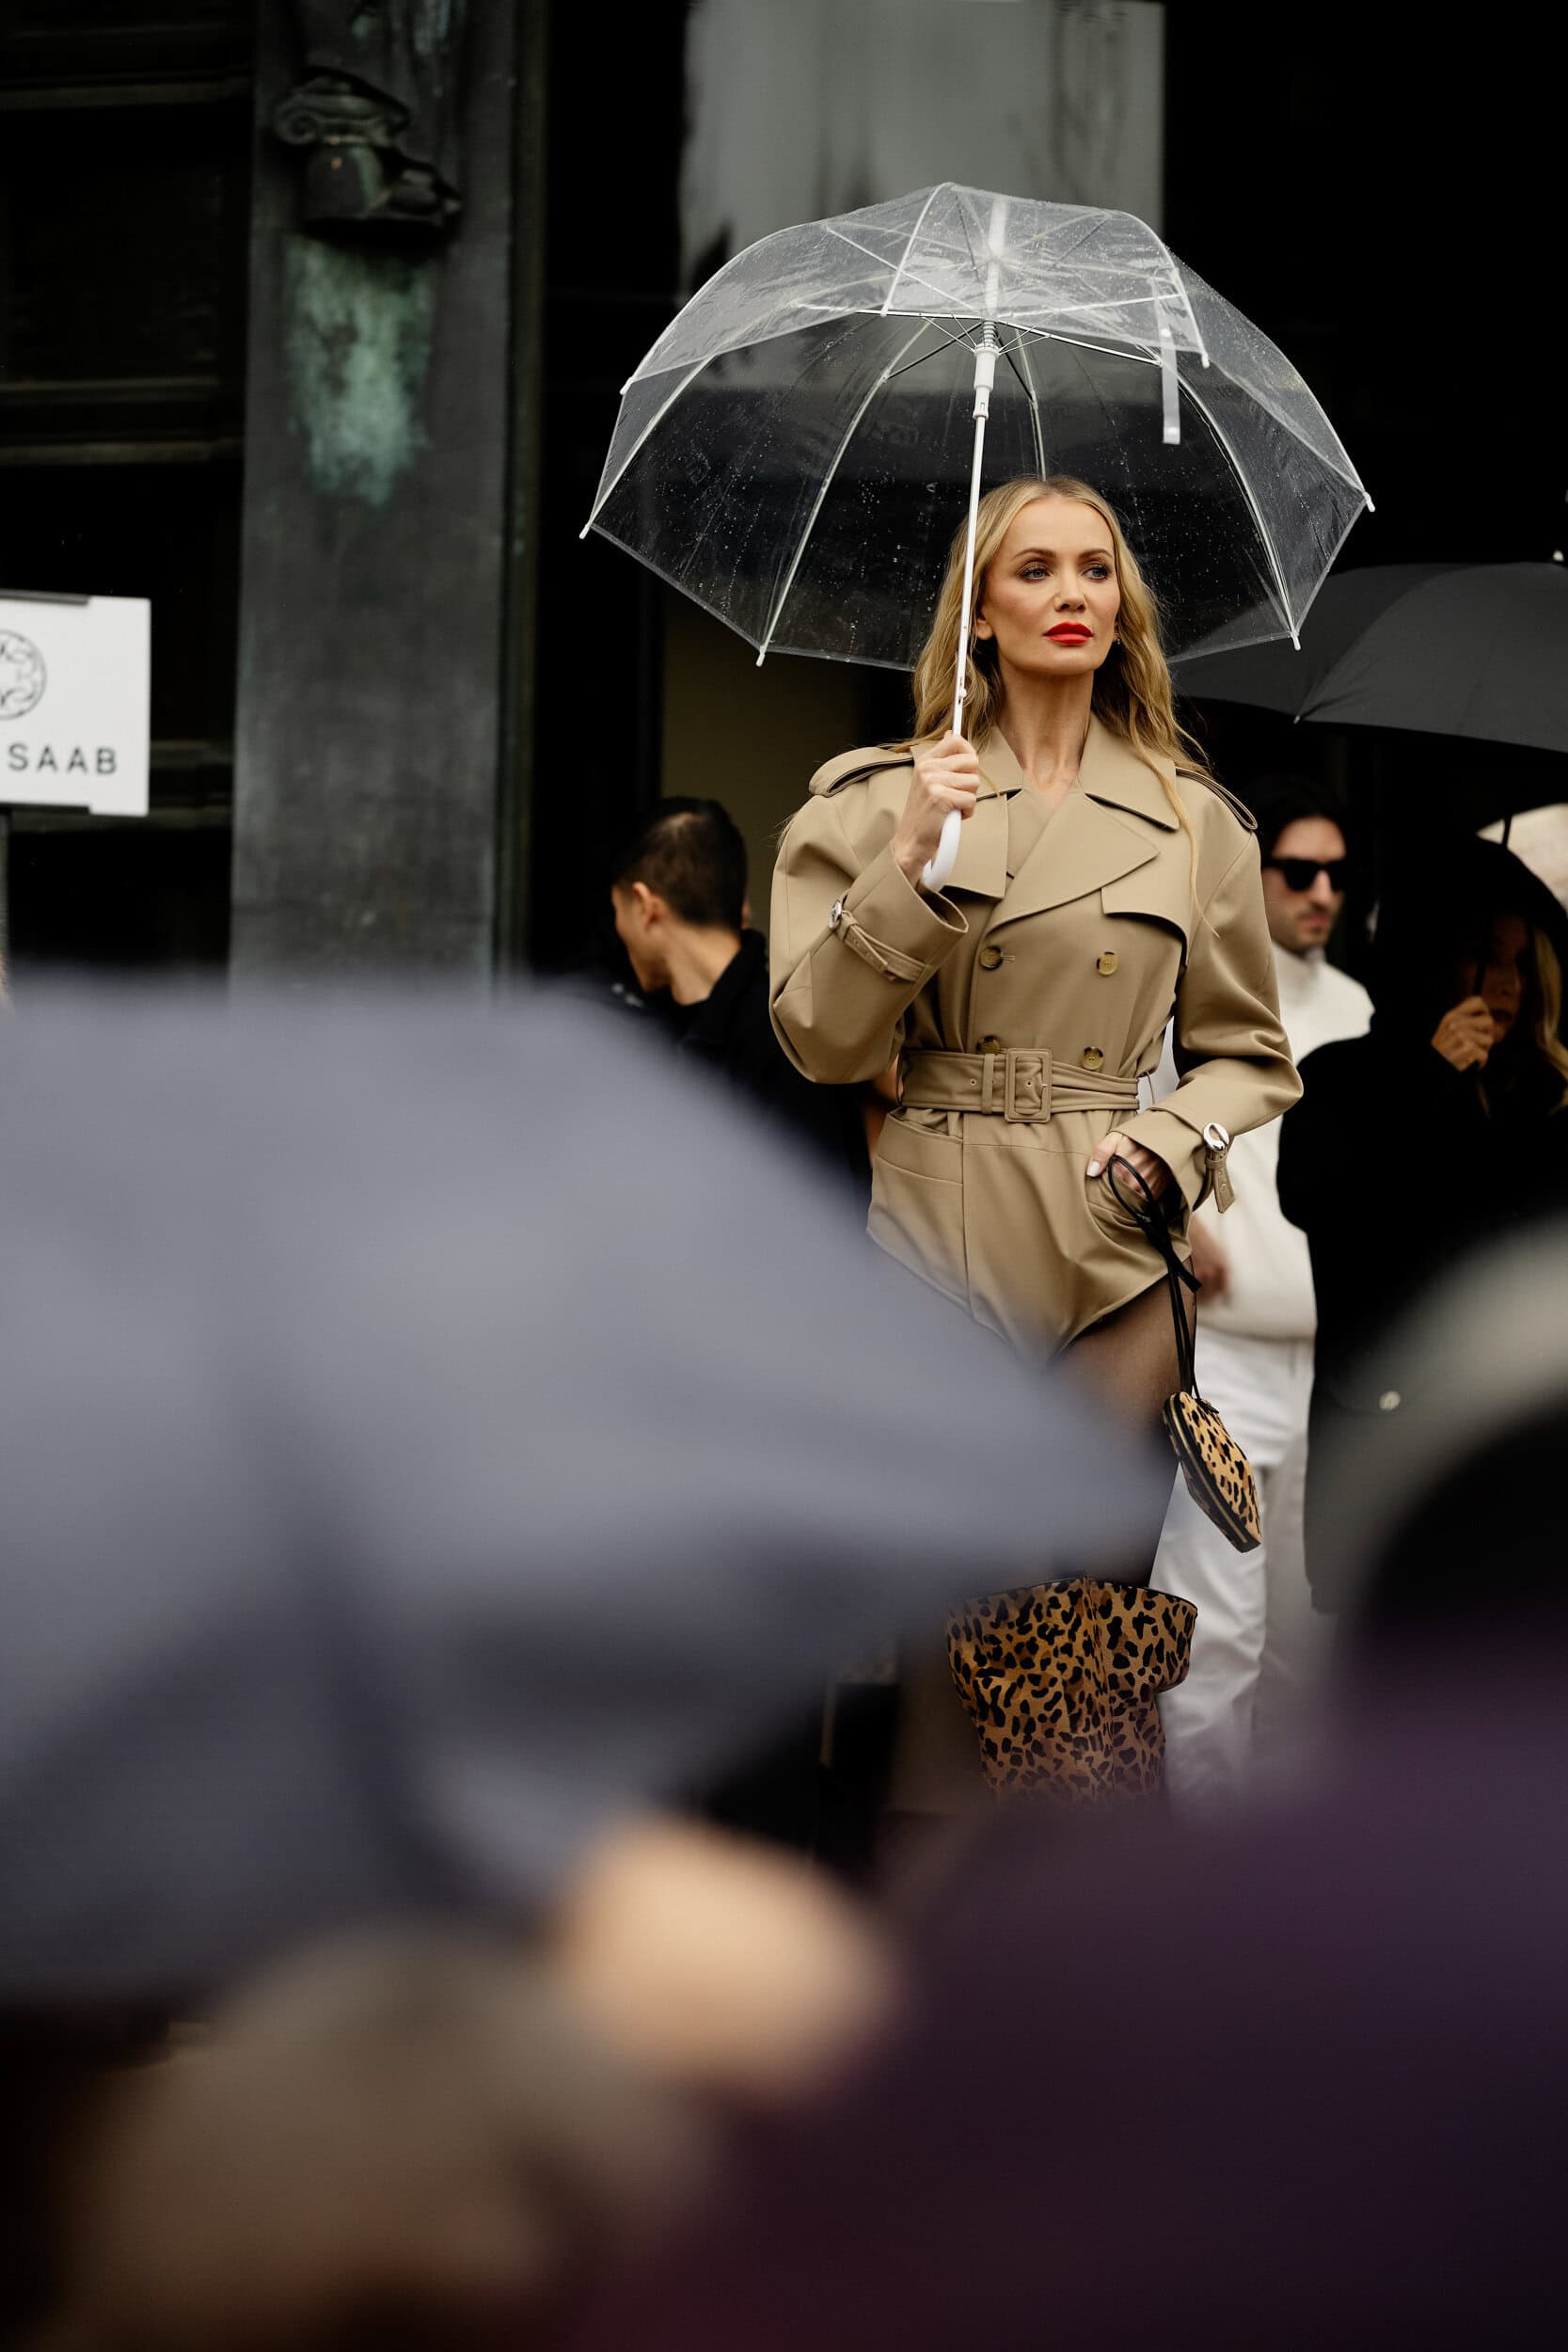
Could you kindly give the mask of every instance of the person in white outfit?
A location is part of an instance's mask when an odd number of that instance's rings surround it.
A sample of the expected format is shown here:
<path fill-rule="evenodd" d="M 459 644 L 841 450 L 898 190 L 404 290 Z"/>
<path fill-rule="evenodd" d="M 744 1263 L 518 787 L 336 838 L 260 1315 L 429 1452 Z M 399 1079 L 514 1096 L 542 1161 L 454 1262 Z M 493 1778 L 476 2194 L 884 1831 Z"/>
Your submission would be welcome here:
<path fill-rule="evenodd" d="M 1289 1758 L 1323 1663 L 1328 1621 L 1313 1616 L 1305 1568 L 1303 1518 L 1316 1311 L 1305 1234 L 1285 1220 L 1275 1196 L 1279 1121 L 1235 1138 L 1230 1154 L 1235 1200 L 1221 1228 L 1207 1211 L 1193 1218 L 1194 1266 L 1200 1281 L 1196 1339 L 1197 1382 L 1252 1463 L 1261 1503 L 1262 1547 L 1238 1554 L 1177 1483 L 1151 1580 L 1156 1587 L 1195 1601 L 1198 1612 L 1188 1678 L 1159 1700 L 1167 1743 L 1166 1778 L 1174 1802 L 1196 1804 L 1242 1793 L 1258 1771 Z M 1248 796 L 1259 819 L 1265 908 L 1275 950 L 1281 1017 L 1297 1064 L 1319 1045 L 1365 1033 L 1371 1011 L 1367 991 L 1326 960 L 1323 949 L 1342 902 L 1347 854 L 1344 834 L 1320 788 L 1295 780 L 1268 780 Z"/>

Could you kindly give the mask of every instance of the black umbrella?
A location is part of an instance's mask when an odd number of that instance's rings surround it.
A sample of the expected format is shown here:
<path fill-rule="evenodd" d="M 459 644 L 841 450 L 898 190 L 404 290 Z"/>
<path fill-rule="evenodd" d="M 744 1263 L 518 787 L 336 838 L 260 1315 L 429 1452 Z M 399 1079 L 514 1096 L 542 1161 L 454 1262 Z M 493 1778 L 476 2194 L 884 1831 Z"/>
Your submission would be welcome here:
<path fill-rule="evenodd" d="M 1389 728 L 1568 752 L 1568 566 L 1540 563 L 1496 565 L 1399 564 L 1349 571 L 1327 580 L 1302 628 L 1300 652 L 1283 643 L 1181 660 L 1175 669 L 1180 693 L 1196 702 L 1238 702 L 1327 724 Z"/>
<path fill-rule="evenodd" d="M 575 1007 L 485 1008 L 397 994 L 359 1008 L 136 997 L 30 1006 L 0 1033 L 0 1488 L 5 1509 L 5 1630 L 0 1658 L 0 1997 L 137 1997 L 200 1986 L 294 1938 L 400 1914 L 527 1907 L 605 1821 L 757 1740 L 837 1658 L 976 1581 L 1019 1582 L 1142 1538 L 1166 1486 L 1067 1383 L 1053 1383 L 870 1248 L 829 1185 L 709 1091 Z"/>

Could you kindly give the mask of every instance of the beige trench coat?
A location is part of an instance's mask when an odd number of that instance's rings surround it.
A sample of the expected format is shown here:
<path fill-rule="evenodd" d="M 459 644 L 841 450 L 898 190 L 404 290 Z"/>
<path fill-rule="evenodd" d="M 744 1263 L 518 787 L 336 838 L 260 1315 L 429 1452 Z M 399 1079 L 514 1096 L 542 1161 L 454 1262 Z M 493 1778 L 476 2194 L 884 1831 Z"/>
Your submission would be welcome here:
<path fill-rule="evenodd" d="M 896 1056 L 908 1096 L 930 1092 L 994 1105 L 990 1111 L 905 1103 L 885 1120 L 875 1157 L 869 1232 L 882 1248 L 1018 1345 L 1056 1349 L 1160 1278 L 1160 1258 L 1103 1181 L 1085 1176 L 1090 1148 L 1117 1127 L 1166 1161 L 1181 1192 L 1174 1228 L 1184 1248 L 1187 1213 L 1208 1195 L 1223 1164 L 1203 1137 L 1210 1121 L 1236 1135 L 1281 1114 L 1301 1090 L 1280 1024 L 1254 831 L 1227 797 L 1173 771 L 1196 842 L 1180 826 L 1158 775 L 1096 719 L 1071 792 L 1047 813 L 999 732 L 981 748 L 981 790 L 945 893 L 930 897 L 909 883 L 888 847 L 911 782 L 909 764 L 877 766 L 881 749 L 847 754 L 820 770 L 781 842 L 771 908 L 772 1010 L 776 1031 L 792 1062 L 813 1080 L 842 1083 L 875 1078 Z M 1154 1072 L 1171 1018 L 1179 1087 L 1151 1108 L 1132 1108 L 1131 1083 Z M 922 1062 L 922 1049 L 995 1057 L 967 1065 Z"/>

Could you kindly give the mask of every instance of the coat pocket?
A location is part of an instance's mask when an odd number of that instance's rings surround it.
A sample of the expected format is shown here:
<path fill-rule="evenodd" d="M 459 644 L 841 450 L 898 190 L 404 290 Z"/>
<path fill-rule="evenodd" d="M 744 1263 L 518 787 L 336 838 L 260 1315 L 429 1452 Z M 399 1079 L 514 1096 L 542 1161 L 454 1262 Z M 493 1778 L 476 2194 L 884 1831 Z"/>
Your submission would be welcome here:
<path fill-rule="evenodd" d="M 1154 1256 L 1153 1249 L 1131 1208 L 1127 1206 L 1105 1174 L 1088 1178 L 1085 1162 L 1085 1190 L 1091 1215 L 1099 1227 L 1147 1249 Z M 1131 1181 L 1123 1177 L 1122 1182 L 1126 1185 Z"/>
<path fill-rule="evenodd" d="M 945 1112 L 892 1113 L 883 1124 L 873 1166 L 872 1197 L 867 1227 L 870 1237 L 888 1254 L 966 1308 L 969 1302 L 963 1220 L 962 1143 L 948 1133 Z"/>

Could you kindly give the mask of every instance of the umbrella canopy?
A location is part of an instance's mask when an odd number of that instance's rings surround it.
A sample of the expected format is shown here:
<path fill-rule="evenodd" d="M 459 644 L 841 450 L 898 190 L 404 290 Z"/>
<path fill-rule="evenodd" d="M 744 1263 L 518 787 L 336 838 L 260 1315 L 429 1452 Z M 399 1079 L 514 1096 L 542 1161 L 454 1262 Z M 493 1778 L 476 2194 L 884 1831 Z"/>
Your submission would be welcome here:
<path fill-rule="evenodd" d="M 1295 633 L 1352 523 L 1370 501 L 1336 434 L 1299 374 L 1275 345 L 1129 214 L 1015 199 L 948 184 L 767 237 L 730 262 L 685 306 L 628 382 L 590 521 L 757 646 L 910 668 L 927 631 L 974 446 L 977 345 L 995 354 L 984 479 L 1068 471 L 1086 479 L 1115 504 L 1164 608 L 1169 647 L 1232 646 Z"/>
<path fill-rule="evenodd" d="M 1157 1521 L 1168 1485 L 1064 1381 L 1037 1373 L 868 1248 L 832 1187 L 728 1106 L 579 1008 L 485 1009 L 395 994 L 361 1008 L 167 1000 L 34 1002 L 1 1034 L 0 1485 L 6 1506 L 6 1635 L 0 1652 L 0 1998 L 150 1996 L 206 1984 L 293 1938 L 404 1914 L 530 1905 L 609 1818 L 754 1743 L 847 1650 L 955 1597 L 982 1558 L 998 1586 L 1108 1557 Z"/>
<path fill-rule="evenodd" d="M 1178 689 L 1193 701 L 1235 701 L 1328 724 L 1375 726 L 1568 752 L 1568 566 L 1541 563 L 1500 565 L 1395 565 L 1350 571 L 1327 582 L 1302 634 L 1300 652 L 1277 644 L 1183 660 L 1178 673 Z"/>

